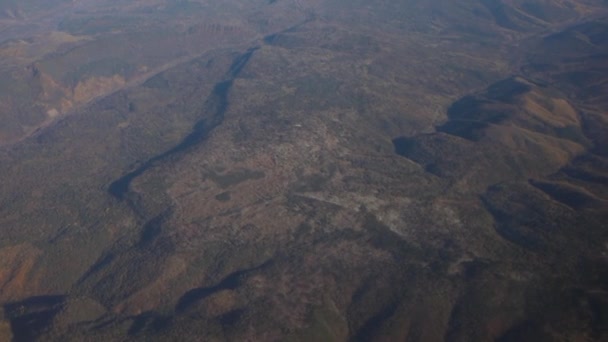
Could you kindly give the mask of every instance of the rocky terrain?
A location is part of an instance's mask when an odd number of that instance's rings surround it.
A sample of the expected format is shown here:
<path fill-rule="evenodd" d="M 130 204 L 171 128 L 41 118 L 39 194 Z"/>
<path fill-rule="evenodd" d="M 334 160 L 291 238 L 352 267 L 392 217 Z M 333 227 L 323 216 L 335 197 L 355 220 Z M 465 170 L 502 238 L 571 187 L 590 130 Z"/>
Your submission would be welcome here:
<path fill-rule="evenodd" d="M 608 337 L 608 2 L 597 0 L 503 0 L 423 1 L 265 0 L 43 1 L 0 1 L 0 324 L 0 340 L 29 341 L 167 341 L 602 341 Z"/>

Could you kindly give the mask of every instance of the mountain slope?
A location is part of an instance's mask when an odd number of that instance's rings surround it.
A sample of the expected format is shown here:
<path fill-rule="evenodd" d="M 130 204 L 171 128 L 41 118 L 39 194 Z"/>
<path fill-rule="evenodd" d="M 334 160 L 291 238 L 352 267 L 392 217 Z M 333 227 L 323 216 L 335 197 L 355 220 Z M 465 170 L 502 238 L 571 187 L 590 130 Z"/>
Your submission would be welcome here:
<path fill-rule="evenodd" d="M 600 340 L 607 338 L 606 225 L 608 214 L 605 78 L 606 33 L 605 2 L 597 1 L 349 1 L 159 1 L 84 1 L 63 5 L 71 10 L 50 16 L 38 25 L 6 24 L 2 72 L 14 79 L 0 88 L 3 143 L 0 158 L 0 332 L 17 340 L 361 340 L 455 341 Z M 43 29 L 63 39 L 47 40 Z"/>

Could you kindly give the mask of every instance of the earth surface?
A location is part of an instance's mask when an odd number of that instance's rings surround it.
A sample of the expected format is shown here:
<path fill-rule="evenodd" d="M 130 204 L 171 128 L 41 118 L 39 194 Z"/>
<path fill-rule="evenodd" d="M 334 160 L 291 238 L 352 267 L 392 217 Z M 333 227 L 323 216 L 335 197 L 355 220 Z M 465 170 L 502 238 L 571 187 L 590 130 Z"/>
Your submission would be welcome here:
<path fill-rule="evenodd" d="M 0 341 L 608 341 L 608 2 L 599 0 L 75 0 L 0 0 Z"/>

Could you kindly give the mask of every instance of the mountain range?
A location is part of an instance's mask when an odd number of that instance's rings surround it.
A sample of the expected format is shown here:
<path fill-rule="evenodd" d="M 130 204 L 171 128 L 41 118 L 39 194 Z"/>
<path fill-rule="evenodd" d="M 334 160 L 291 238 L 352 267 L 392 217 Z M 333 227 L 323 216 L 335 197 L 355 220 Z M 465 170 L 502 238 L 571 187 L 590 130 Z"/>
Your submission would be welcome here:
<path fill-rule="evenodd" d="M 608 340 L 608 2 L 599 0 L 365 0 L 152 0 L 25 0 L 0 3 L 0 340 L 29 341 L 595 341 Z"/>

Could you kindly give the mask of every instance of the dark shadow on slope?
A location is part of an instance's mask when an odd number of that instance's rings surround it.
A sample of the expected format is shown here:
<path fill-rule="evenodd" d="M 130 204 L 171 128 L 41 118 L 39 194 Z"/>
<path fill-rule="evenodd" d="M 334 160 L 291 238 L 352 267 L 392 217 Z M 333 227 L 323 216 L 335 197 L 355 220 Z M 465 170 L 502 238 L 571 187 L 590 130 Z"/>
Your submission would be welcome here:
<path fill-rule="evenodd" d="M 531 320 L 527 320 L 513 327 L 506 332 L 500 337 L 495 341 L 500 342 L 512 342 L 527 341 L 548 342 L 555 341 L 547 332 L 543 331 L 541 324 L 538 322 Z"/>
<path fill-rule="evenodd" d="M 187 292 L 179 299 L 175 309 L 178 313 L 184 311 L 203 299 L 217 292 L 224 290 L 235 290 L 240 284 L 242 277 L 252 272 L 268 267 L 273 262 L 269 261 L 258 266 L 251 268 L 237 271 L 230 274 L 223 279 L 217 284 L 213 286 L 197 288 L 191 290 Z"/>
<path fill-rule="evenodd" d="M 512 30 L 518 30 L 519 28 L 509 17 L 506 11 L 505 5 L 501 1 L 493 0 L 480 0 L 480 3 L 490 12 L 494 19 L 497 25 Z"/>
<path fill-rule="evenodd" d="M 570 185 L 551 182 L 538 181 L 534 180 L 530 180 L 529 183 L 533 186 L 539 189 L 548 195 L 553 199 L 574 209 L 580 209 L 586 207 L 600 206 L 601 202 L 599 199 L 588 193 L 583 189 Z"/>
<path fill-rule="evenodd" d="M 228 96 L 233 84 L 234 79 L 237 78 L 249 61 L 258 47 L 255 47 L 250 49 L 245 53 L 234 60 L 227 74 L 227 80 L 217 83 L 205 104 L 202 115 L 206 113 L 211 113 L 211 117 L 202 119 L 195 123 L 190 134 L 189 134 L 178 144 L 172 148 L 160 154 L 149 159 L 136 169 L 121 177 L 110 184 L 107 191 L 114 197 L 120 200 L 124 199 L 129 191 L 131 182 L 158 163 L 168 158 L 177 156 L 185 152 L 191 148 L 203 142 L 208 137 L 210 132 L 222 123 L 228 107 Z"/>
<path fill-rule="evenodd" d="M 389 305 L 376 314 L 366 321 L 362 327 L 357 331 L 355 335 L 352 339 L 353 342 L 358 342 L 371 341 L 381 327 L 384 322 L 394 315 L 399 305 L 398 301 Z"/>
<path fill-rule="evenodd" d="M 204 141 L 212 130 L 221 124 L 228 106 L 228 96 L 233 80 L 227 80 L 219 83 L 215 86 L 206 106 L 211 109 L 214 114 L 209 120 L 203 119 L 197 122 L 194 126 L 191 133 L 184 138 L 180 143 L 169 150 L 154 157 L 146 161 L 140 167 L 118 179 L 110 184 L 108 191 L 112 196 L 122 200 L 129 191 L 130 185 L 133 180 L 141 175 L 147 170 L 151 168 L 159 162 L 182 153 Z"/>
<path fill-rule="evenodd" d="M 112 253 L 108 253 L 108 254 L 103 255 L 94 265 L 79 279 L 78 284 L 81 284 L 84 280 L 88 278 L 92 275 L 98 272 L 107 266 L 108 266 L 115 260 L 116 256 Z"/>
<path fill-rule="evenodd" d="M 416 148 L 416 140 L 412 138 L 404 137 L 399 137 L 392 140 L 393 145 L 395 153 L 401 156 L 408 158 L 410 157 L 412 153 Z"/>
<path fill-rule="evenodd" d="M 239 76 L 244 67 L 246 66 L 253 55 L 255 51 L 259 50 L 259 47 L 254 47 L 247 50 L 247 52 L 236 58 L 233 62 L 229 69 L 228 75 L 231 80 Z"/>
<path fill-rule="evenodd" d="M 461 137 L 471 141 L 477 141 L 483 137 L 484 130 L 491 125 L 498 124 L 509 118 L 510 114 L 507 110 L 500 110 L 496 109 L 488 110 L 485 106 L 500 104 L 505 105 L 514 103 L 516 98 L 532 90 L 531 86 L 521 81 L 514 77 L 490 85 L 482 95 L 467 96 L 457 101 L 450 106 L 447 113 L 448 121 L 442 125 L 437 127 L 437 131 Z"/>
<path fill-rule="evenodd" d="M 170 316 L 164 316 L 154 312 L 147 312 L 139 315 L 133 318 L 133 322 L 128 331 L 128 335 L 132 336 L 137 335 L 144 331 L 151 331 L 157 333 L 165 329 L 170 326 L 172 319 Z"/>
<path fill-rule="evenodd" d="M 7 316 L 10 320 L 10 323 L 15 342 L 28 341 L 33 341 L 41 333 L 52 324 L 53 319 L 62 308 L 66 296 L 37 296 L 31 297 L 22 301 L 8 303 L 3 306 Z"/>
<path fill-rule="evenodd" d="M 238 309 L 227 312 L 219 317 L 219 322 L 224 326 L 231 326 L 235 324 L 244 316 L 245 310 L 241 309 Z"/>
<path fill-rule="evenodd" d="M 143 227 L 141 233 L 139 242 L 138 247 L 142 248 L 148 246 L 155 241 L 157 237 L 161 234 L 162 230 L 162 225 L 163 223 L 171 213 L 171 210 L 167 210 L 162 213 L 148 221 Z"/>
<path fill-rule="evenodd" d="M 493 101 L 475 96 L 466 96 L 450 106 L 447 113 L 448 121 L 442 125 L 437 127 L 437 131 L 461 137 L 471 141 L 477 141 L 483 137 L 484 129 L 493 124 L 499 123 L 507 118 L 507 114 L 484 110 L 482 107 L 487 104 L 491 104 Z"/>
<path fill-rule="evenodd" d="M 515 244 L 532 251 L 540 251 L 545 246 L 542 238 L 524 224 L 517 219 L 519 214 L 504 210 L 500 205 L 495 203 L 488 195 L 488 193 L 492 192 L 496 193 L 501 191 L 499 186 L 494 186 L 489 188 L 485 195 L 481 196 L 481 200 L 485 208 L 493 217 L 495 222 L 494 227 L 495 231 L 503 238 Z"/>

